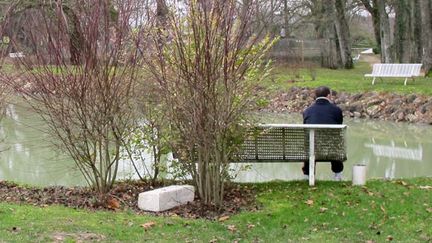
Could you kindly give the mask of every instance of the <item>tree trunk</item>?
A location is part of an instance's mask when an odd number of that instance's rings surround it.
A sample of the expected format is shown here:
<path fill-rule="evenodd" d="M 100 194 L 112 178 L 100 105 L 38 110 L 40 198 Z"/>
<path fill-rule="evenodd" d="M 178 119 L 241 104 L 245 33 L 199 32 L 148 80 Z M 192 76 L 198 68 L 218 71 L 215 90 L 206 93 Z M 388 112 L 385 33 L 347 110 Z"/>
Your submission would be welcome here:
<path fill-rule="evenodd" d="M 411 5 L 404 0 L 397 0 L 395 4 L 395 26 L 394 39 L 395 61 L 402 63 L 409 63 L 411 60 L 412 52 L 412 44 L 410 40 L 411 26 L 410 9 Z"/>
<path fill-rule="evenodd" d="M 335 32 L 334 21 L 334 17 L 335 17 L 333 0 L 324 0 L 316 2 L 315 8 L 316 14 L 315 12 L 316 20 L 315 25 L 317 33 L 318 38 L 322 40 L 320 48 L 321 50 L 321 66 L 324 67 L 334 69 L 338 68 L 340 63 L 336 41 L 337 41 Z"/>
<path fill-rule="evenodd" d="M 288 4 L 288 0 L 283 0 L 284 12 L 283 11 L 284 20 L 283 27 L 285 30 L 286 37 L 289 37 L 290 36 L 290 32 L 288 31 L 289 25 L 289 18 L 288 14 L 289 16 Z"/>
<path fill-rule="evenodd" d="M 335 24 L 338 40 L 341 60 L 342 64 L 345 69 L 349 69 L 353 68 L 353 62 L 351 54 L 351 41 L 349 27 L 345 15 L 345 5 L 344 0 L 335 0 L 336 16 L 335 20 Z"/>
<path fill-rule="evenodd" d="M 384 63 L 392 63 L 393 61 L 392 48 L 391 35 L 389 19 L 388 15 L 386 11 L 386 5 L 385 0 L 378 0 L 378 9 L 380 17 L 380 22 L 381 50 L 381 61 Z"/>
<path fill-rule="evenodd" d="M 156 12 L 157 19 L 159 23 L 159 26 L 164 27 L 166 24 L 166 20 L 168 13 L 168 8 L 166 4 L 165 0 L 157 0 L 156 3 L 157 3 Z"/>
<path fill-rule="evenodd" d="M 377 49 L 378 47 L 380 54 L 381 52 L 381 36 L 380 31 L 381 33 L 380 22 L 380 15 L 378 9 L 378 0 L 372 0 L 372 4 L 371 5 L 370 0 L 361 0 L 364 6 L 371 15 L 372 17 L 374 31 L 375 41 L 376 39 Z"/>
<path fill-rule="evenodd" d="M 412 57 L 410 61 L 410 62 L 415 63 L 419 63 L 421 62 L 422 54 L 422 43 L 421 38 L 422 40 L 421 25 L 422 27 L 421 20 L 421 13 L 420 2 L 424 0 L 415 0 L 410 2 L 411 6 L 410 18 L 411 20 L 411 35 L 410 37 L 412 45 Z"/>
<path fill-rule="evenodd" d="M 426 75 L 430 73 L 431 72 L 432 62 L 432 25 L 431 21 L 432 21 L 431 15 L 432 7 L 432 1 L 430 0 L 422 0 L 421 2 L 420 0 L 421 13 L 422 31 L 423 52 L 422 61 L 424 70 Z"/>

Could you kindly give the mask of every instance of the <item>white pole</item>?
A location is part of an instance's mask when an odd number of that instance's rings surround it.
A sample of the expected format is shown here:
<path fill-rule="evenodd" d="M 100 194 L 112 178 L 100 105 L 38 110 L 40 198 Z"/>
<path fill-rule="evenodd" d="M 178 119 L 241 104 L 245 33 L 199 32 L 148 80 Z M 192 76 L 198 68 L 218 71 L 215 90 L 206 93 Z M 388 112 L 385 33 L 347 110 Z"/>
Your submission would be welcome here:
<path fill-rule="evenodd" d="M 310 186 L 314 186 L 315 184 L 315 161 L 314 140 L 314 136 L 315 134 L 314 129 L 310 129 L 309 132 L 309 184 Z"/>

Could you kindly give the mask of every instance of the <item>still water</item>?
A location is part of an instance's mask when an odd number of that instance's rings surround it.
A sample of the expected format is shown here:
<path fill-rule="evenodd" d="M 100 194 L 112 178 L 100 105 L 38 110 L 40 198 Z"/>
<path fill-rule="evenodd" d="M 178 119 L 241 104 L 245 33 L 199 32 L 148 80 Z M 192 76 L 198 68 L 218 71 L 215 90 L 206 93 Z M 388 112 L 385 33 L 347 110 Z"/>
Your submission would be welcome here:
<path fill-rule="evenodd" d="M 344 180 L 350 180 L 353 164 L 366 164 L 368 178 L 404 178 L 426 176 L 432 176 L 432 126 L 407 124 L 390 122 L 365 120 L 345 120 L 348 127 L 347 135 L 348 159 L 345 163 Z M 83 179 L 67 155 L 58 152 L 50 139 L 43 131 L 46 127 L 43 122 L 32 112 L 22 104 L 10 104 L 7 109 L 7 116 L 1 121 L 0 134 L 0 180 L 9 180 L 32 185 L 63 185 L 67 186 L 80 185 L 86 185 Z M 267 163 L 265 164 L 251 164 L 246 170 L 240 169 L 241 165 L 233 165 L 233 169 L 237 176 L 236 181 L 247 182 L 258 182 L 274 180 L 291 180 L 302 179 L 301 163 Z M 297 115 L 279 114 L 259 114 L 259 121 L 269 123 L 301 123 L 301 117 Z M 329 163 L 317 163 L 317 180 L 327 180 L 333 178 Z M 132 167 L 125 161 L 120 167 L 120 178 L 134 178 Z"/>

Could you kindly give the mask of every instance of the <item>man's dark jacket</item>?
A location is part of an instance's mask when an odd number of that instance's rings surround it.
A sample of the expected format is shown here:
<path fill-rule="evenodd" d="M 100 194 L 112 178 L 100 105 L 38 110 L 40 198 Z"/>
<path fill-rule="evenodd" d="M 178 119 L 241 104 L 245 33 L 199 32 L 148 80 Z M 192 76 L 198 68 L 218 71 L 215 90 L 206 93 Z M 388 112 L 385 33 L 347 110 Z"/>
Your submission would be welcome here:
<path fill-rule="evenodd" d="M 317 98 L 315 103 L 306 109 L 303 113 L 303 123 L 306 124 L 342 124 L 343 120 L 342 110 L 341 109 L 324 98 Z"/>

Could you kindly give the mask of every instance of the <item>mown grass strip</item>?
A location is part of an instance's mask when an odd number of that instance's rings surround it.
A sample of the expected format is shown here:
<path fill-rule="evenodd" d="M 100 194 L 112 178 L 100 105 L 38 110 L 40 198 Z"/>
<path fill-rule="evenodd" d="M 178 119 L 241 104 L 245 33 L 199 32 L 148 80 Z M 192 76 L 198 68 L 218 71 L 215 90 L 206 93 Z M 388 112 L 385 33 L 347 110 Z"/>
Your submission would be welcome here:
<path fill-rule="evenodd" d="M 0 239 L 7 242 L 25 242 L 62 240 L 67 242 L 80 241 L 95 241 L 100 240 L 104 242 L 121 241 L 184 242 L 184 241 L 211 242 L 255 241 L 262 242 L 358 242 L 395 240 L 399 242 L 427 242 L 432 240 L 432 203 L 431 199 L 432 178 L 418 178 L 414 179 L 387 181 L 379 180 L 369 181 L 365 187 L 353 187 L 350 182 L 336 182 L 318 181 L 317 187 L 309 187 L 306 181 L 278 182 L 246 185 L 257 190 L 257 199 L 262 206 L 256 212 L 243 212 L 222 221 L 211 221 L 199 219 L 184 219 L 177 216 L 167 217 L 157 217 L 149 215 L 138 215 L 131 212 L 95 212 L 55 206 L 39 207 L 4 203 L 0 203 Z"/>
<path fill-rule="evenodd" d="M 371 78 L 365 78 L 363 74 L 371 73 L 372 68 L 370 63 L 360 62 L 356 64 L 354 69 L 347 70 L 343 69 L 334 70 L 317 67 L 309 68 L 294 68 L 282 65 L 276 65 L 273 69 L 272 74 L 261 84 L 272 92 L 277 92 L 287 90 L 292 86 L 307 87 L 316 87 L 322 85 L 328 86 L 338 91 L 345 91 L 351 93 L 358 93 L 370 91 L 398 93 L 401 94 L 412 94 L 412 93 L 428 95 L 432 95 L 432 77 L 416 77 L 414 83 L 410 78 L 406 86 L 403 86 L 404 78 L 383 78 L 383 80 L 377 79 L 375 85 L 371 84 Z M 312 82 L 312 73 L 315 73 L 316 79 Z"/>

